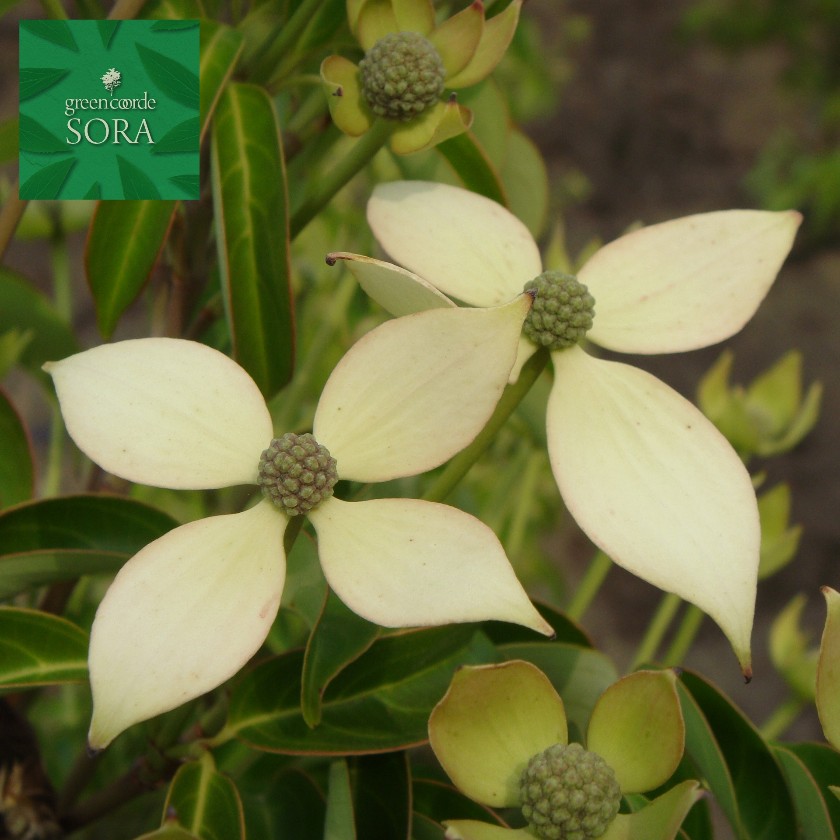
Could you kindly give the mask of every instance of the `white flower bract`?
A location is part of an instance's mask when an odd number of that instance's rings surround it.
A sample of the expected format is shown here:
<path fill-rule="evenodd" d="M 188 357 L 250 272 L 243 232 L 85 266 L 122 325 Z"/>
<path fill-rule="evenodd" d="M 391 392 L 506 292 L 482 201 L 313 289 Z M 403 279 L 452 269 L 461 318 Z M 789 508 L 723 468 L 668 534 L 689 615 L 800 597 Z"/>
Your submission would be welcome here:
<path fill-rule="evenodd" d="M 285 574 L 283 539 L 288 517 L 265 498 L 244 512 L 211 517 L 179 526 L 143 549 L 123 566 L 101 603 L 92 628 L 89 661 L 94 710 L 88 742 L 101 749 L 127 727 L 201 695 L 235 674 L 263 644 L 279 607 Z M 516 338 L 532 301 L 523 294 L 507 305 L 486 309 L 438 309 L 387 322 L 362 338 L 337 365 L 326 385 L 314 418 L 314 436 L 336 458 L 339 478 L 367 482 L 417 474 L 440 465 L 473 440 L 494 410 L 515 359 Z M 255 483 L 260 455 L 274 437 L 270 415 L 256 384 L 233 360 L 204 345 L 177 339 L 149 338 L 104 345 L 44 366 L 53 378 L 68 431 L 79 447 L 102 468 L 132 481 L 169 488 L 198 489 Z M 390 628 L 494 619 L 519 623 L 551 636 L 552 630 L 531 604 L 494 533 L 474 517 L 442 504 L 400 498 L 348 503 L 332 496 L 308 513 L 318 535 L 320 561 L 330 587 L 360 616 Z"/>
<path fill-rule="evenodd" d="M 632 366 L 597 359 L 577 346 L 551 352 L 555 377 L 547 412 L 548 449 L 552 470 L 568 508 L 589 537 L 617 563 L 642 578 L 699 606 L 717 622 L 729 639 L 746 675 L 750 673 L 750 641 L 755 599 L 760 538 L 757 504 L 750 476 L 731 446 L 698 409 L 656 378 Z M 636 353 L 678 352 L 714 344 L 736 333 L 752 316 L 771 285 L 792 244 L 800 219 L 799 213 L 731 210 L 697 215 L 639 229 L 601 248 L 577 274 L 595 298 L 595 319 L 586 339 L 611 350 Z M 447 294 L 471 306 L 494 306 L 509 300 L 543 270 L 538 248 L 525 225 L 499 204 L 461 188 L 425 182 L 394 182 L 377 186 L 368 205 L 368 219 L 380 244 L 402 267 L 352 254 L 340 254 L 365 290 L 387 309 L 398 298 L 424 308 L 453 306 Z M 537 347 L 527 339 L 516 335 L 517 357 L 512 378 Z M 412 295 L 400 292 L 413 284 L 418 288 Z"/>

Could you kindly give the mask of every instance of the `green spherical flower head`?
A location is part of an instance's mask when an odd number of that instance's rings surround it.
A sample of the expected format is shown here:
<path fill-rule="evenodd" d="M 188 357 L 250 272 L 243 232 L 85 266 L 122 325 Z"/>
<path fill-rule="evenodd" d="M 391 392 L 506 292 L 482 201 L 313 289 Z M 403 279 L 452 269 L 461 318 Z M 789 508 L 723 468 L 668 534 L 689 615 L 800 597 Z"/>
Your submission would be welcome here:
<path fill-rule="evenodd" d="M 333 495 L 333 489 L 338 480 L 336 461 L 325 447 L 318 443 L 311 434 L 297 435 L 293 433 L 289 433 L 272 440 L 270 446 L 261 455 L 258 473 L 258 483 L 264 495 L 290 516 L 305 514 L 314 508 L 325 499 Z"/>
<path fill-rule="evenodd" d="M 379 116 L 394 120 L 407 121 L 417 116 L 438 100 L 444 90 L 445 72 L 442 60 L 433 44 L 420 34 L 412 32 L 390 33 L 376 42 L 359 64 L 362 92 L 369 106 Z"/>
<path fill-rule="evenodd" d="M 556 744 L 531 759 L 520 779 L 521 810 L 532 830 L 540 840 L 592 840 L 603 835 L 618 812 L 621 794 L 614 772 L 600 756 L 586 750 L 576 742 L 568 745 Z"/>
<path fill-rule="evenodd" d="M 546 271 L 527 283 L 523 290 L 536 292 L 534 303 L 524 323 L 523 333 L 536 344 L 554 350 L 567 348 L 580 342 L 593 324 L 595 300 L 584 285 L 573 276 L 556 271 Z"/>

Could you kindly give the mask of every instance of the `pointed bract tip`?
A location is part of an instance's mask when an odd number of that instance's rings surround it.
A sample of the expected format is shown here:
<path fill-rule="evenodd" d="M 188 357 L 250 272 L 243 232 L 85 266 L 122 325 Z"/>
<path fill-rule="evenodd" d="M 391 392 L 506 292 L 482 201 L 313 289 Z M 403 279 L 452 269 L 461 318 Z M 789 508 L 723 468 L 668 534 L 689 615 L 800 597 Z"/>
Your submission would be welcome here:
<path fill-rule="evenodd" d="M 333 267 L 339 258 L 336 254 L 332 253 L 326 254 L 325 260 L 326 264 Z"/>
<path fill-rule="evenodd" d="M 89 759 L 94 759 L 101 755 L 104 751 L 104 747 L 94 747 L 88 742 L 86 746 L 86 753 Z"/>
<path fill-rule="evenodd" d="M 45 372 L 49 374 L 54 367 L 56 363 L 51 361 L 47 361 L 42 364 L 41 369 Z"/>
<path fill-rule="evenodd" d="M 448 103 L 449 105 L 453 105 L 457 104 L 457 94 L 456 92 L 452 92 L 449 97 L 448 99 Z"/>
<path fill-rule="evenodd" d="M 752 667 L 748 665 L 742 669 L 742 673 L 744 678 L 745 684 L 749 684 L 752 680 L 753 676 Z"/>

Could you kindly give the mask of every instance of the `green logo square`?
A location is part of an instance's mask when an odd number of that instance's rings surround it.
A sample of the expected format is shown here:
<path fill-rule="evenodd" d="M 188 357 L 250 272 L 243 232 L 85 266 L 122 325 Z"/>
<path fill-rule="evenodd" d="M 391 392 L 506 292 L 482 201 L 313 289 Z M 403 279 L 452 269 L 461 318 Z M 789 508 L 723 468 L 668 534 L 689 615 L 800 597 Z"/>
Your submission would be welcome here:
<path fill-rule="evenodd" d="M 199 23 L 195 20 L 151 21 L 34 20 L 20 22 L 20 105 L 19 158 L 21 199 L 195 199 L 199 198 Z"/>

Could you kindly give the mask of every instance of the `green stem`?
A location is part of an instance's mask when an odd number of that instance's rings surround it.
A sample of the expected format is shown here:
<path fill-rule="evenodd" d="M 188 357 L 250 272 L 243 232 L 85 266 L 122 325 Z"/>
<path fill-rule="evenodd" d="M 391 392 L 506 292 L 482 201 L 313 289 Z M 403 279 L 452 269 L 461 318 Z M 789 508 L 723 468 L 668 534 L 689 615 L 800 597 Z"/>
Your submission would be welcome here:
<path fill-rule="evenodd" d="M 654 659 L 656 651 L 660 645 L 665 634 L 681 603 L 681 598 L 671 593 L 666 593 L 661 600 L 654 616 L 648 627 L 644 637 L 637 650 L 629 670 L 635 670 L 642 664 Z"/>
<path fill-rule="evenodd" d="M 493 441 L 497 433 L 528 392 L 547 364 L 549 357 L 548 350 L 540 347 L 524 365 L 516 382 L 506 388 L 493 414 L 483 429 L 470 445 L 452 458 L 446 467 L 422 496 L 426 501 L 442 501 L 460 481 Z"/>
<path fill-rule="evenodd" d="M 389 120 L 377 119 L 368 131 L 357 140 L 345 157 L 319 177 L 311 180 L 306 199 L 300 207 L 293 213 L 290 223 L 290 235 L 293 240 L 319 212 L 327 205 L 337 192 L 368 164 L 380 149 L 384 146 L 391 134 L 393 127 Z"/>
<path fill-rule="evenodd" d="M 603 552 L 599 550 L 592 559 L 568 606 L 565 611 L 568 617 L 576 621 L 580 620 L 591 604 L 613 565 L 611 559 Z"/>
<path fill-rule="evenodd" d="M 806 705 L 805 701 L 797 697 L 790 697 L 777 708 L 760 728 L 761 737 L 766 740 L 777 739 L 787 730 Z"/>
<path fill-rule="evenodd" d="M 324 0 L 303 0 L 289 19 L 278 22 L 276 26 L 267 33 L 262 43 L 256 50 L 251 60 L 252 76 L 258 79 L 264 79 L 268 77 L 276 64 L 294 52 L 301 35 Z"/>
<path fill-rule="evenodd" d="M 19 186 L 17 182 L 12 188 L 0 211 L 0 260 L 1 262 L 18 226 L 28 202 L 19 198 L 18 193 Z"/>
<path fill-rule="evenodd" d="M 689 604 L 683 616 L 676 634 L 664 657 L 663 661 L 669 664 L 679 664 L 684 660 L 699 630 L 704 618 L 704 612 L 693 604 Z"/>

